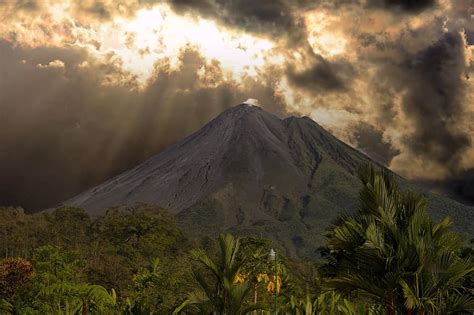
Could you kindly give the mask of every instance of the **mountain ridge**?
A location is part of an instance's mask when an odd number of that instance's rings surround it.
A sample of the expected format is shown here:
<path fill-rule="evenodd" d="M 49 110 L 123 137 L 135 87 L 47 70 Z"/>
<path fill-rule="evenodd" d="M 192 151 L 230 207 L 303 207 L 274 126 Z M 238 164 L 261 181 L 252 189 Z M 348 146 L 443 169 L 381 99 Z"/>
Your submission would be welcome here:
<path fill-rule="evenodd" d="M 360 185 L 356 173 L 359 166 L 368 163 L 383 167 L 367 156 L 339 140 L 309 118 L 290 117 L 282 119 L 256 106 L 241 104 L 223 112 L 195 133 L 174 144 L 137 166 L 67 201 L 67 205 L 84 208 L 92 215 L 101 215 L 109 207 L 143 202 L 160 205 L 175 214 L 181 227 L 192 235 L 201 236 L 227 231 L 247 235 L 260 235 L 275 239 L 290 255 L 314 256 L 317 247 L 323 243 L 322 233 L 336 217 L 345 212 L 355 210 Z M 465 214 L 470 220 L 474 221 L 474 211 L 429 193 L 435 219 L 447 213 L 459 220 Z M 459 230 L 472 233 L 472 225 L 457 222 Z M 449 210 L 444 210 L 443 206 L 449 205 Z"/>

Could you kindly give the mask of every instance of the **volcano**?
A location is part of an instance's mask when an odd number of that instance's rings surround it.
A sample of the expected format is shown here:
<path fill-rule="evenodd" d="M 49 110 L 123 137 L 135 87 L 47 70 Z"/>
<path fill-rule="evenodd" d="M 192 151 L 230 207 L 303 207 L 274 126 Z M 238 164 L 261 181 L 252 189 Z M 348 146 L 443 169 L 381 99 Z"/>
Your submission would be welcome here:
<path fill-rule="evenodd" d="M 175 214 L 179 224 L 188 234 L 195 236 L 213 235 L 225 231 L 241 235 L 263 236 L 273 239 L 291 256 L 314 257 L 317 253 L 317 247 L 324 243 L 323 232 L 335 218 L 344 213 L 354 211 L 357 206 L 358 192 L 361 186 L 356 174 L 358 168 L 363 164 L 370 163 L 383 167 L 369 157 L 340 141 L 311 119 L 292 117 L 281 119 L 257 106 L 241 104 L 223 112 L 198 131 L 135 167 L 69 200 L 65 204 L 86 209 L 91 216 L 101 216 L 109 207 L 127 205 L 139 202 L 159 205 Z M 455 220 L 455 230 L 474 234 L 474 209 L 438 195 L 425 193 L 428 197 L 430 213 L 436 221 L 447 215 Z M 413 188 L 411 184 L 400 177 L 400 181 Z"/>

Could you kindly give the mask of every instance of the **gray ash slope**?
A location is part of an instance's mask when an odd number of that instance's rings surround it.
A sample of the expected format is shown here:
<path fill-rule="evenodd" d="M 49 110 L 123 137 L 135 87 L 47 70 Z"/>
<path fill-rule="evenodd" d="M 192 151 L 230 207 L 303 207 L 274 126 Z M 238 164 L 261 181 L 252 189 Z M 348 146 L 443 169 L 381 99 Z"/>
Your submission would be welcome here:
<path fill-rule="evenodd" d="M 317 247 L 324 243 L 322 233 L 339 214 L 356 209 L 360 184 L 356 175 L 357 168 L 362 164 L 375 162 L 363 154 L 340 141 L 307 117 L 281 119 L 255 106 L 242 104 L 225 111 L 198 131 L 137 166 L 94 188 L 89 190 L 66 202 L 69 205 L 86 209 L 93 216 L 102 215 L 108 207 L 143 202 L 158 205 L 176 214 L 180 226 L 191 235 L 210 235 L 225 231 L 246 235 L 271 237 L 291 255 L 304 256 L 315 256 Z M 474 230 L 474 209 L 434 194 L 429 194 L 431 214 L 438 220 L 447 214 L 456 221 L 456 229 L 472 235 Z"/>

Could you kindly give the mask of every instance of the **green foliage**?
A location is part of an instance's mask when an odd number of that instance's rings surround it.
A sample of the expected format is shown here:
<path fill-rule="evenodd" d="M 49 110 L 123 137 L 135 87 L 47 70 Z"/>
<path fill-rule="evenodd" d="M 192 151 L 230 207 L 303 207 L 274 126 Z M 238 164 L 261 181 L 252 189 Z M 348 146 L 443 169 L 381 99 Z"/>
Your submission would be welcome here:
<path fill-rule="evenodd" d="M 141 268 L 133 278 L 131 299 L 128 306 L 129 309 L 135 309 L 135 313 L 158 314 L 170 313 L 177 307 L 177 302 L 185 298 L 185 292 L 192 289 L 192 283 L 191 274 L 188 268 L 188 261 L 177 261 L 174 265 L 174 271 L 160 261 L 160 259 L 156 258 L 152 260 L 150 267 Z M 181 270 L 176 268 L 181 265 Z"/>
<path fill-rule="evenodd" d="M 425 311 L 433 313 L 448 313 L 456 311 L 473 311 L 474 298 L 464 285 L 465 280 L 474 270 L 473 260 L 460 257 L 461 247 L 466 243 L 462 236 L 450 230 L 451 221 L 447 218 L 438 224 L 433 224 L 426 211 L 426 199 L 412 192 L 402 192 L 396 182 L 389 174 L 376 172 L 371 166 L 361 172 L 360 177 L 364 186 L 360 194 L 360 207 L 356 214 L 342 217 L 328 234 L 329 264 L 323 269 L 329 278 L 326 284 L 329 288 L 383 305 L 391 312 L 405 312 L 409 310 Z"/>
<path fill-rule="evenodd" d="M 21 296 L 16 300 L 15 307 L 21 313 L 73 314 L 83 307 L 82 298 L 85 304 L 88 289 L 87 284 L 82 282 L 86 280 L 80 269 L 84 268 L 75 252 L 64 250 L 58 247 L 50 245 L 46 245 L 38 248 L 34 251 L 32 261 L 35 272 L 33 277 Z"/>
<path fill-rule="evenodd" d="M 83 210 L 66 207 L 40 214 L 28 215 L 18 208 L 0 209 L 0 314 L 167 314 L 184 312 L 188 314 L 272 314 L 276 292 L 279 313 L 299 315 L 318 314 L 384 314 L 407 313 L 465 314 L 474 311 L 474 272 L 473 243 L 468 244 L 462 236 L 450 230 L 451 222 L 448 218 L 435 225 L 426 212 L 426 200 L 415 193 L 401 190 L 391 175 L 368 168 L 359 174 L 363 184 L 357 213 L 339 218 L 327 235 L 327 245 L 321 252 L 328 262 L 321 267 L 318 262 L 292 260 L 277 250 L 278 263 L 269 259 L 270 248 L 276 248 L 272 241 L 256 237 L 237 238 L 222 234 L 217 241 L 208 236 L 200 240 L 189 240 L 177 226 L 174 217 L 159 207 L 142 204 L 111 209 L 102 217 L 92 219 Z"/>
<path fill-rule="evenodd" d="M 145 314 L 150 314 L 149 310 L 154 310 L 157 314 L 171 313 L 185 297 L 185 292 L 191 288 L 190 258 L 188 254 L 191 244 L 177 227 L 173 217 L 161 208 L 140 204 L 124 209 L 110 209 L 104 217 L 91 220 L 83 210 L 64 207 L 48 213 L 27 215 L 20 209 L 9 208 L 0 210 L 0 225 L 5 228 L 0 234 L 0 255 L 7 257 L 18 255 L 29 258 L 34 272 L 29 282 L 23 286 L 13 301 L 14 308 L 23 314 L 37 314 L 72 313 L 83 308 L 85 303 L 90 312 L 102 309 L 127 310 L 127 298 L 135 306 L 134 310 L 143 309 Z M 112 288 L 117 291 L 116 301 L 112 304 L 106 296 L 113 297 Z M 149 262 L 156 257 L 157 261 L 149 272 Z M 13 288 L 10 279 L 5 287 Z M 2 307 L 7 308 L 6 300 Z"/>
<path fill-rule="evenodd" d="M 274 300 L 275 278 L 275 273 L 278 273 L 279 293 L 281 295 L 281 286 L 288 286 L 289 282 L 287 276 L 287 270 L 284 257 L 279 251 L 275 254 L 279 257 L 275 266 L 275 261 L 268 256 L 272 248 L 274 250 L 275 246 L 271 240 L 261 238 L 247 237 L 245 238 L 240 238 L 240 247 L 236 260 L 242 264 L 239 274 L 239 279 L 246 281 L 251 288 L 252 294 L 252 303 L 257 304 L 272 305 Z"/>
<path fill-rule="evenodd" d="M 243 273 L 245 273 L 246 277 L 251 284 L 259 284 L 257 277 L 261 274 L 265 274 L 271 272 L 274 264 L 268 257 L 270 250 L 274 247 L 271 241 L 267 239 L 247 237 L 249 238 L 240 238 L 240 247 L 238 255 L 236 259 L 242 263 L 241 268 Z"/>
<path fill-rule="evenodd" d="M 314 315 L 318 314 L 331 315 L 360 315 L 358 314 L 374 315 L 385 314 L 382 307 L 375 305 L 369 305 L 360 301 L 348 299 L 341 294 L 334 291 L 326 291 L 314 296 L 307 295 L 305 298 L 299 298 L 293 295 L 288 299 L 283 301 L 283 314 L 300 315 Z"/>
<path fill-rule="evenodd" d="M 13 311 L 13 307 L 12 304 L 2 298 L 0 298 L 0 314 L 9 314 Z"/>
<path fill-rule="evenodd" d="M 113 310 L 116 304 L 116 295 L 114 290 L 112 289 L 110 293 L 104 288 L 98 285 L 63 283 L 56 283 L 43 287 L 42 287 L 37 298 L 49 301 L 49 307 L 43 306 L 41 310 L 53 313 L 64 314 L 75 314 L 80 312 L 91 313 L 104 313 Z"/>
<path fill-rule="evenodd" d="M 85 277 L 81 271 L 84 267 L 84 263 L 77 252 L 52 245 L 44 245 L 36 249 L 33 254 L 32 260 L 34 264 L 36 273 L 34 277 L 48 283 L 69 281 L 75 282 L 85 280 Z"/>
<path fill-rule="evenodd" d="M 194 270 L 194 277 L 199 286 L 199 289 L 190 293 L 182 305 L 175 310 L 175 314 L 188 307 L 203 314 L 207 314 L 214 312 L 221 314 L 237 315 L 249 313 L 254 310 L 262 309 L 262 305 L 246 303 L 250 292 L 251 288 L 247 282 L 239 282 L 237 281 L 243 262 L 237 260 L 240 242 L 228 233 L 227 235 L 221 235 L 218 240 L 219 248 L 218 258 L 215 260 L 211 259 L 206 252 L 201 249 L 196 249 L 192 251 L 193 258 L 201 265 L 202 270 Z"/>

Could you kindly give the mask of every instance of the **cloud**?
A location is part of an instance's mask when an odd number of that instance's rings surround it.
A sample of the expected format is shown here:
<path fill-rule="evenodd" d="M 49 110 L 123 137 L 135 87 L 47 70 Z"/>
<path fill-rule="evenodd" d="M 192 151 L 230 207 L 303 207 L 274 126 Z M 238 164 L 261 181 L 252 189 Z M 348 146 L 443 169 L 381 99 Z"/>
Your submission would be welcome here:
<path fill-rule="evenodd" d="M 40 64 L 37 65 L 38 68 L 64 68 L 65 66 L 63 61 L 57 59 L 52 61 L 51 61 L 47 64 L 46 65 Z"/>
<path fill-rule="evenodd" d="M 251 33 L 255 33 L 268 36 L 283 36 L 289 38 L 292 42 L 297 43 L 304 39 L 305 26 L 304 22 L 295 9 L 299 7 L 297 2 L 283 0 L 265 1 L 239 0 L 232 1 L 220 0 L 204 0 L 200 1 L 186 0 L 167 0 L 178 13 L 196 15 L 215 20 L 225 26 L 238 28 Z"/>
<path fill-rule="evenodd" d="M 330 61 L 317 54 L 311 54 L 312 56 L 309 66 L 299 71 L 297 70 L 295 65 L 291 63 L 288 64 L 286 74 L 290 82 L 297 87 L 304 89 L 310 93 L 314 94 L 327 91 L 342 91 L 346 89 L 351 80 L 354 73 L 354 69 L 349 62 L 341 61 Z"/>
<path fill-rule="evenodd" d="M 390 165 L 392 159 L 401 152 L 393 147 L 392 144 L 386 141 L 383 136 L 383 132 L 379 130 L 375 127 L 363 122 L 357 125 L 354 129 L 355 130 L 354 135 L 357 148 L 380 163 L 384 165 Z"/>
<path fill-rule="evenodd" d="M 15 47 L 4 41 L 0 41 L 0 67 L 4 79 L 0 85 L 0 117 L 9 117 L 0 124 L 0 187 L 2 187 L 0 205 L 21 205 L 31 210 L 37 210 L 65 200 L 83 190 L 135 165 L 150 156 L 157 153 L 164 147 L 190 134 L 226 108 L 237 104 L 248 95 L 253 95 L 268 105 L 267 110 L 284 115 L 286 110 L 281 98 L 273 92 L 272 83 L 265 78 L 258 79 L 248 78 L 241 82 L 225 80 L 219 62 L 205 60 L 193 47 L 186 47 L 179 53 L 179 65 L 174 69 L 166 59 L 156 64 L 153 75 L 144 91 L 131 88 L 134 78 L 120 68 L 120 64 L 97 59 L 84 49 L 72 48 L 29 48 Z M 62 64 L 64 71 L 43 71 Z M 118 78 L 127 78 L 123 83 Z"/>
<path fill-rule="evenodd" d="M 259 99 L 250 98 L 248 99 L 242 103 L 245 104 L 257 106 L 260 106 L 260 104 L 258 100 Z"/>
<path fill-rule="evenodd" d="M 370 6 L 377 7 L 385 7 L 391 9 L 399 10 L 407 12 L 414 12 L 414 13 L 431 8 L 432 8 L 437 4 L 437 0 L 369 0 L 367 3 L 370 8 Z"/>
<path fill-rule="evenodd" d="M 401 141 L 404 151 L 400 158 L 425 161 L 426 166 L 438 170 L 432 173 L 454 173 L 460 171 L 465 166 L 461 162 L 472 146 L 472 132 L 466 128 L 466 119 L 469 115 L 469 109 L 465 103 L 468 84 L 466 77 L 467 64 L 466 59 L 466 46 L 463 36 L 459 32 L 445 33 L 439 40 L 426 48 L 411 56 L 400 65 L 391 78 L 393 84 L 399 88 L 401 95 L 401 110 L 404 116 L 409 122 L 410 128 L 405 131 Z M 407 164 L 406 171 L 411 169 Z"/>
<path fill-rule="evenodd" d="M 34 11 L 38 10 L 40 6 L 40 2 L 35 0 L 12 0 L 10 1 L 4 1 L 0 2 L 0 7 L 3 6 L 10 6 L 16 10 L 23 11 Z"/>

